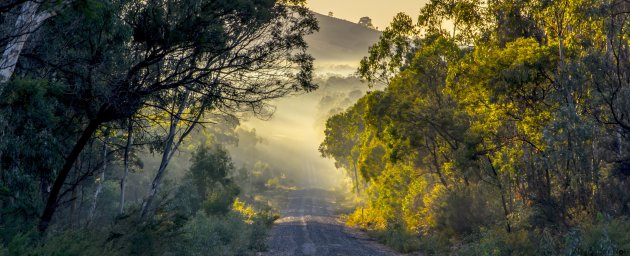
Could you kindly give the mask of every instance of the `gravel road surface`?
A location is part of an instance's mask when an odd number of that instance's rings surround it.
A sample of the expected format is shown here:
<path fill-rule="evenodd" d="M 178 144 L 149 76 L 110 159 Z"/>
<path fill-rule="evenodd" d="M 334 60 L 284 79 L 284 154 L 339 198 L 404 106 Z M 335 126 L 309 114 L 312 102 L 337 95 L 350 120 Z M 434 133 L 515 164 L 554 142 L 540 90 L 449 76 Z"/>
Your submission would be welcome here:
<path fill-rule="evenodd" d="M 269 238 L 269 250 L 262 255 L 373 255 L 396 255 L 388 249 L 372 241 L 358 231 L 344 227 L 333 213 L 335 208 L 334 193 L 320 189 L 304 189 L 290 192 L 286 209 L 282 210 L 282 218 L 276 221 Z"/>

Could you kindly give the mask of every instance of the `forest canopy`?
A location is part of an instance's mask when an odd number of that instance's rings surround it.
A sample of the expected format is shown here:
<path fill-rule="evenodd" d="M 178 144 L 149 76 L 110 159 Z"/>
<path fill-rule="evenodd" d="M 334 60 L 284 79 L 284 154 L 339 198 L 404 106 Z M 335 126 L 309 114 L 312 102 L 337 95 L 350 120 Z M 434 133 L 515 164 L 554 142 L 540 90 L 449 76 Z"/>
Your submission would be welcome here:
<path fill-rule="evenodd" d="M 369 93 L 347 110 L 328 119 L 325 139 L 319 148 L 323 156 L 332 158 L 354 178 L 357 191 L 364 186 L 366 203 L 349 216 L 348 223 L 373 231 L 381 241 L 405 251 L 421 249 L 436 254 L 482 255 L 493 251 L 492 255 L 610 255 L 629 250 L 628 221 L 630 214 L 630 69 L 630 3 L 623 1 L 431 1 L 421 10 L 417 19 L 402 13 L 397 16 L 362 61 L 358 73 L 369 84 L 385 84 L 387 88 Z"/>

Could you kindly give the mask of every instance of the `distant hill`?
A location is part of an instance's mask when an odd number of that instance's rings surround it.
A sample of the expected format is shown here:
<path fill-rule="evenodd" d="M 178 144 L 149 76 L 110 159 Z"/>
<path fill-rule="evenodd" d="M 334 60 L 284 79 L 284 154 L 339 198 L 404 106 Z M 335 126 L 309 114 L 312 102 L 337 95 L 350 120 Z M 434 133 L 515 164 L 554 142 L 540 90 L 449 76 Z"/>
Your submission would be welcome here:
<path fill-rule="evenodd" d="M 316 59 L 316 68 L 331 71 L 328 69 L 350 69 L 355 70 L 360 60 L 367 55 L 368 47 L 377 42 L 382 32 L 365 27 L 356 23 L 316 13 L 314 14 L 319 22 L 320 31 L 306 37 L 306 40 L 309 46 L 309 51 Z"/>
<path fill-rule="evenodd" d="M 309 177 L 315 176 L 318 186 L 327 188 L 341 186 L 346 181 L 344 172 L 336 169 L 333 160 L 321 157 L 317 149 L 323 140 L 325 123 L 329 116 L 351 106 L 369 88 L 360 82 L 358 78 L 349 77 L 327 76 L 328 74 L 347 75 L 355 72 L 360 60 L 366 55 L 369 47 L 378 41 L 381 32 L 361 26 L 356 23 L 314 13 L 320 24 L 320 31 L 306 38 L 310 53 L 316 58 L 315 71 L 319 76 L 313 81 L 320 85 L 320 89 L 314 92 L 276 100 L 271 103 L 277 107 L 274 117 L 269 121 L 252 118 L 241 122 L 241 129 L 252 132 L 239 134 L 239 147 L 229 149 L 238 167 L 244 165 L 253 168 L 256 163 L 268 163 L 271 169 L 280 171 L 297 184 L 313 186 Z M 263 142 L 259 142 L 248 144 L 252 133 L 256 138 L 263 138 Z"/>

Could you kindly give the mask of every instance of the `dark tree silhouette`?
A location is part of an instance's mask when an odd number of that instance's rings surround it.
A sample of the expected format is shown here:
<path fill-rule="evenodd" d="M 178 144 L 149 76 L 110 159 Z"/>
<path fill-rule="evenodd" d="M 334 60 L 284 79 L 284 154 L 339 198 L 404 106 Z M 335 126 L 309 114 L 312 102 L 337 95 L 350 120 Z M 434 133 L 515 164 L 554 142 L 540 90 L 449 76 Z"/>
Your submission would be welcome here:
<path fill-rule="evenodd" d="M 373 23 L 372 25 L 372 20 L 371 18 L 366 16 L 367 17 L 361 17 L 358 23 L 359 24 L 366 27 L 370 28 L 374 28 Z"/>

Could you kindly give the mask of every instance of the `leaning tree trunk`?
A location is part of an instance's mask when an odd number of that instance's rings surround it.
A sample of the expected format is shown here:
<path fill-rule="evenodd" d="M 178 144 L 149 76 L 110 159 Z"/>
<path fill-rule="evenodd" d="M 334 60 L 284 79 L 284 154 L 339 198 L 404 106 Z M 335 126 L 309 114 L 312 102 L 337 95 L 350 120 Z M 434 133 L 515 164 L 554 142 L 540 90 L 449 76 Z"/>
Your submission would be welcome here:
<path fill-rule="evenodd" d="M 16 64 L 28 38 L 33 33 L 42 25 L 44 21 L 53 16 L 53 12 L 49 11 L 42 11 L 37 13 L 42 1 L 34 1 L 27 1 L 22 4 L 19 14 L 16 20 L 14 29 L 0 59 L 0 95 L 1 95 L 5 86 L 6 82 L 8 82 L 14 72 Z"/>
<path fill-rule="evenodd" d="M 169 128 L 169 132 L 167 137 L 160 165 L 157 173 L 153 181 L 148 195 L 143 204 L 141 216 L 146 217 L 158 192 L 159 185 L 160 185 L 165 173 L 166 168 L 172 156 L 172 152 L 176 151 L 178 146 L 181 139 L 173 147 L 173 144 L 177 130 L 177 126 L 179 123 L 182 114 L 186 106 L 186 104 L 189 95 L 189 91 L 186 91 L 184 96 L 181 102 L 178 107 L 178 111 L 175 115 L 171 116 L 171 123 Z"/>
<path fill-rule="evenodd" d="M 132 118 L 129 118 L 129 122 L 127 132 L 127 140 L 126 145 L 124 151 L 124 168 L 123 175 L 120 182 L 120 198 L 119 213 L 120 215 L 124 214 L 125 196 L 125 187 L 126 179 L 128 175 L 129 171 L 129 152 L 131 148 L 133 141 L 133 136 L 132 138 L 133 130 L 133 122 Z"/>
<path fill-rule="evenodd" d="M 94 218 L 96 211 L 98 198 L 102 191 L 103 185 L 105 181 L 105 175 L 107 167 L 107 145 L 109 129 L 107 129 L 104 136 L 102 150 L 102 157 L 103 165 L 99 177 L 96 179 L 97 187 L 94 193 L 94 197 L 92 203 L 88 217 L 87 227 L 91 224 Z"/>
<path fill-rule="evenodd" d="M 57 205 L 61 190 L 69 173 L 81 152 L 102 122 L 100 118 L 91 120 L 79 139 L 66 159 L 64 164 L 57 176 L 49 195 L 43 212 L 40 218 L 38 228 L 40 232 L 45 232 L 49 226 L 51 220 L 58 205 Z"/>

